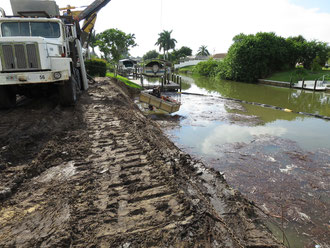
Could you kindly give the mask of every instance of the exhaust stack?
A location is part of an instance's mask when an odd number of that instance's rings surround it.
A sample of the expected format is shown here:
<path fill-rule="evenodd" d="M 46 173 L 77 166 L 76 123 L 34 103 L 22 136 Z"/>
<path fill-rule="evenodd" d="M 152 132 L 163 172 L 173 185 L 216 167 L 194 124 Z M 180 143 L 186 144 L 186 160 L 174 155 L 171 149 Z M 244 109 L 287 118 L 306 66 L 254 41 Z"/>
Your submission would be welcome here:
<path fill-rule="evenodd" d="M 0 7 L 1 17 L 6 17 L 6 15 L 4 9 Z"/>

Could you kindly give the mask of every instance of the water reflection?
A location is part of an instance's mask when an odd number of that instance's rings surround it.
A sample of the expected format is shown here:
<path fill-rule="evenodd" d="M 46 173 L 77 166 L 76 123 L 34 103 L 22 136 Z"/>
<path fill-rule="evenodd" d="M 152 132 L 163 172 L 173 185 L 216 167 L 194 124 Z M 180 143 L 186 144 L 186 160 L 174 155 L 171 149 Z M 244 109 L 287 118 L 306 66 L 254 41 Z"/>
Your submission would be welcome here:
<path fill-rule="evenodd" d="M 254 140 L 256 136 L 265 135 L 282 136 L 287 133 L 287 129 L 283 127 L 274 127 L 268 126 L 270 127 L 261 126 L 251 127 L 225 124 L 218 126 L 212 130 L 212 134 L 206 137 L 202 143 L 201 147 L 201 151 L 203 154 L 216 156 L 220 154 L 219 153 L 216 148 L 217 146 L 222 145 L 227 143 L 242 142 L 248 143 Z"/>
<path fill-rule="evenodd" d="M 180 142 L 189 146 L 193 144 L 197 152 L 202 155 L 210 155 L 214 154 L 212 146 L 220 146 L 226 143 L 243 142 L 249 142 L 253 140 L 255 136 L 260 136 L 265 134 L 277 137 L 283 137 L 295 142 L 301 147 L 307 150 L 314 150 L 322 148 L 326 148 L 330 149 L 330 128 L 329 121 L 292 113 L 265 108 L 258 106 L 246 104 L 239 104 L 213 97 L 188 96 L 183 95 L 181 99 L 182 106 L 180 110 L 177 114 L 184 117 L 179 124 L 182 128 L 174 129 L 173 132 Z"/>
<path fill-rule="evenodd" d="M 305 112 L 330 116 L 330 93 L 322 92 L 315 92 L 303 90 L 283 88 L 270 86 L 236 82 L 200 77 L 191 77 L 183 76 L 183 80 L 187 83 L 197 86 L 198 87 L 192 87 L 186 91 L 189 92 L 215 94 L 220 94 L 221 96 L 234 98 L 252 102 L 262 103 L 291 109 L 298 112 Z"/>
<path fill-rule="evenodd" d="M 190 85 L 186 92 L 214 95 L 206 97 L 189 95 L 182 95 L 181 101 L 182 105 L 177 115 L 182 116 L 173 128 L 167 131 L 171 138 L 182 148 L 215 169 L 224 173 L 229 184 L 236 188 L 253 200 L 266 211 L 276 216 L 284 215 L 286 232 L 292 247 L 309 247 L 330 242 L 328 233 L 329 221 L 324 217 L 328 211 L 330 202 L 329 197 L 330 183 L 329 179 L 330 159 L 330 122 L 325 120 L 248 104 L 243 104 L 219 98 L 216 95 L 272 105 L 299 111 L 330 116 L 330 106 L 329 93 L 319 92 L 313 92 L 259 85 L 212 80 L 203 78 L 194 78 L 184 77 L 185 82 Z"/>

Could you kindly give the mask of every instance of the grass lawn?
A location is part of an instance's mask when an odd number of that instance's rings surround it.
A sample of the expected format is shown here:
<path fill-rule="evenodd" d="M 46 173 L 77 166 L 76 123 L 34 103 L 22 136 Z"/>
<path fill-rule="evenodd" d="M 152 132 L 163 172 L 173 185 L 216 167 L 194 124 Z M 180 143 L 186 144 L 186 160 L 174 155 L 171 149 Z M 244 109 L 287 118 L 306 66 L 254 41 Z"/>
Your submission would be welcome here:
<path fill-rule="evenodd" d="M 195 66 L 185 66 L 187 67 L 180 68 L 178 71 L 181 73 L 185 73 L 192 72 L 192 71 Z"/>
<path fill-rule="evenodd" d="M 321 79 L 325 74 L 329 79 L 330 77 L 330 70 L 325 69 L 325 70 L 320 71 L 316 72 L 313 72 L 305 70 L 306 73 L 301 74 L 299 73 L 299 69 L 295 69 L 293 70 L 275 73 L 266 79 L 268 80 L 281 81 L 286 82 L 290 82 L 291 77 L 294 84 L 295 83 L 303 79 L 303 78 L 306 80 L 312 80 Z"/>
<path fill-rule="evenodd" d="M 126 84 L 127 86 L 138 89 L 144 89 L 139 85 L 134 83 L 128 79 L 119 75 L 117 75 L 117 79 L 122 82 Z M 106 76 L 111 78 L 115 78 L 114 73 L 107 72 L 109 73 L 106 74 Z"/>

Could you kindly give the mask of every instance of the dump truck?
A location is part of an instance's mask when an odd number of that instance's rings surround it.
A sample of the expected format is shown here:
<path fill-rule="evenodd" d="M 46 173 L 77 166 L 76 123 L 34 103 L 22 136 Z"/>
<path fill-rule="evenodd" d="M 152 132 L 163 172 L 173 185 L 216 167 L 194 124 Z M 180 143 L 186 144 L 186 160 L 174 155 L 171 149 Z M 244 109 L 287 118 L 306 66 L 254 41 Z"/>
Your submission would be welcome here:
<path fill-rule="evenodd" d="M 84 63 L 84 58 L 83 47 L 88 47 L 88 37 L 94 24 L 98 11 L 112 0 L 96 0 L 90 5 L 76 16 L 74 16 L 69 12 L 61 15 L 59 8 L 54 0 L 11 0 L 13 16 L 7 16 L 4 9 L 0 8 L 1 17 L 0 18 L 0 108 L 13 108 L 16 104 L 16 95 L 34 96 L 46 91 L 58 91 L 61 106 L 67 106 L 74 105 L 77 100 L 77 94 L 81 91 L 88 89 L 88 81 Z M 83 26 L 80 28 L 80 21 L 84 21 Z"/>

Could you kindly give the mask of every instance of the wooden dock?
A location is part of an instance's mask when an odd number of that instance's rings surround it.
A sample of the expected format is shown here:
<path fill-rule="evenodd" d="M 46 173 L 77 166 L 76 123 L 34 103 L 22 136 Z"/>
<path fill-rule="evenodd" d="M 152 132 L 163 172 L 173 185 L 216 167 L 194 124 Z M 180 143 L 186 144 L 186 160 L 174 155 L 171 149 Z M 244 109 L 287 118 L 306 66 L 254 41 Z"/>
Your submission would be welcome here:
<path fill-rule="evenodd" d="M 131 81 L 138 85 L 139 85 L 145 89 L 153 89 L 157 87 L 160 87 L 162 92 L 167 91 L 181 91 L 182 89 L 182 80 L 181 76 L 172 74 L 170 75 L 166 75 L 166 77 L 160 77 L 158 82 L 149 82 L 146 80 L 144 78 L 141 74 L 140 77 L 134 78 Z"/>
<path fill-rule="evenodd" d="M 273 80 L 260 79 L 257 81 L 261 84 L 276 86 L 281 87 L 290 88 L 290 82 L 275 81 Z"/>
<path fill-rule="evenodd" d="M 179 90 L 181 89 L 180 84 L 175 83 L 173 82 L 169 82 L 163 85 L 159 83 L 160 84 L 154 83 L 156 84 L 143 84 L 140 79 L 136 79 L 138 80 L 129 80 L 138 85 L 139 85 L 145 89 L 153 89 L 157 87 L 164 87 L 162 88 L 166 91 L 172 91 Z"/>

